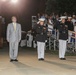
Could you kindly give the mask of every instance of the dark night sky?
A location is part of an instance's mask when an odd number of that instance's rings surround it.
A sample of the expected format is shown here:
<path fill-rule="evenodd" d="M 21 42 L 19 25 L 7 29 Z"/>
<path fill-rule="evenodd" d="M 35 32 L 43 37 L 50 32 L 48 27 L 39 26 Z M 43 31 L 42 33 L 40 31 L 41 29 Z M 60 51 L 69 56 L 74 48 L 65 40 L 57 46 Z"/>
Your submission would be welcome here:
<path fill-rule="evenodd" d="M 31 29 L 31 16 L 34 15 L 35 15 L 39 12 L 43 12 L 44 10 L 45 2 L 44 4 L 45 0 L 19 0 L 19 3 L 15 5 L 13 4 L 11 4 L 8 2 L 3 5 L 2 3 L 2 7 L 1 11 L 3 12 L 1 12 L 4 17 L 5 17 L 6 21 L 6 27 L 7 25 L 7 24 L 11 22 L 11 16 L 16 15 L 18 18 L 18 22 L 21 23 L 22 27 L 22 30 L 27 31 Z"/>

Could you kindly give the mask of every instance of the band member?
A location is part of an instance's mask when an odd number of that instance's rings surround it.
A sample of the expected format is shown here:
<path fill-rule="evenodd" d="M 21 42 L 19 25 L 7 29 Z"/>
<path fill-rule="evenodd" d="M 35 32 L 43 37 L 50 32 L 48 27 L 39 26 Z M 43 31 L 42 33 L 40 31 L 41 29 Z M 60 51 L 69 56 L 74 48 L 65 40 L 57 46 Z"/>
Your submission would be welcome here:
<path fill-rule="evenodd" d="M 68 43 L 71 43 L 71 39 L 72 33 L 69 31 L 74 31 L 74 26 L 72 20 L 71 22 L 72 17 L 68 17 L 68 19 L 66 23 L 68 26 L 68 31 L 69 29 L 68 35 L 69 33 L 68 39 Z"/>
<path fill-rule="evenodd" d="M 66 60 L 65 55 L 67 45 L 66 47 L 67 44 L 68 34 L 68 27 L 65 23 L 65 21 L 66 17 L 64 16 L 61 17 L 61 22 L 58 26 L 59 34 L 59 58 L 62 60 Z"/>
<path fill-rule="evenodd" d="M 18 46 L 21 39 L 21 25 L 17 23 L 17 19 L 14 15 L 12 18 L 12 23 L 8 24 L 7 31 L 7 40 L 9 43 L 9 52 L 10 58 L 10 62 L 15 61 L 17 62 L 18 60 L 17 61 L 18 51 Z"/>
<path fill-rule="evenodd" d="M 47 39 L 47 28 L 48 27 L 44 26 L 44 23 L 45 19 L 44 18 L 40 18 L 39 20 L 39 24 L 35 25 L 34 28 L 36 31 L 37 35 L 36 36 L 37 46 L 38 56 L 38 60 L 44 60 L 44 56 L 45 48 L 45 42 Z"/>

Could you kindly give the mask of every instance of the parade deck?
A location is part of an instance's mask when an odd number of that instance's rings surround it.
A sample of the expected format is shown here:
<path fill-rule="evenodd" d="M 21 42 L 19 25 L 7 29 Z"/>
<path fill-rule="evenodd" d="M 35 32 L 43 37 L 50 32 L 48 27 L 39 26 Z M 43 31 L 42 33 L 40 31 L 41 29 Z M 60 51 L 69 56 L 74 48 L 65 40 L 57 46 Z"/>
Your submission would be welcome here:
<path fill-rule="evenodd" d="M 55 55 L 51 54 L 51 50 L 49 54 L 48 51 L 45 55 L 45 61 L 38 61 L 37 56 L 36 50 L 34 50 L 30 48 L 26 49 L 27 48 L 21 48 L 19 49 L 19 53 L 18 58 L 19 62 L 10 62 L 8 52 L 8 48 L 2 48 L 4 49 L 0 49 L 0 75 L 76 75 L 76 56 L 66 56 L 66 59 L 68 60 L 60 60 L 58 57 L 58 55 Z"/>

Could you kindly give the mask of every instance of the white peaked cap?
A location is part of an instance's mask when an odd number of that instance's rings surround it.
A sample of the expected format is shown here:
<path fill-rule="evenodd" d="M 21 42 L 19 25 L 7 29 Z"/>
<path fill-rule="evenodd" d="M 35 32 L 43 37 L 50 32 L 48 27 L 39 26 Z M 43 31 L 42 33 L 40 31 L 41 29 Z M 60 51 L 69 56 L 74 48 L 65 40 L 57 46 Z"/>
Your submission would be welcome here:
<path fill-rule="evenodd" d="M 44 23 L 45 19 L 46 18 L 40 18 L 38 22 L 36 23 L 39 24 L 42 20 Z"/>
<path fill-rule="evenodd" d="M 45 18 L 40 18 L 39 21 L 45 21 Z"/>
<path fill-rule="evenodd" d="M 67 19 L 67 17 L 65 16 L 61 16 L 60 19 L 62 20 L 63 19 Z"/>

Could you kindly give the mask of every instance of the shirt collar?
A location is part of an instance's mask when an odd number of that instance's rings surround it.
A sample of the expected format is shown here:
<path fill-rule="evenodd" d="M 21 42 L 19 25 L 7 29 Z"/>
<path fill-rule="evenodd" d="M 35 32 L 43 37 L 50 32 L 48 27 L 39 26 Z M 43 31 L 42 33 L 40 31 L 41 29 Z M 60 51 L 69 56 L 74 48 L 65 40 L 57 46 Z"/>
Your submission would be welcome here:
<path fill-rule="evenodd" d="M 14 21 L 13 24 L 16 24 Z"/>

